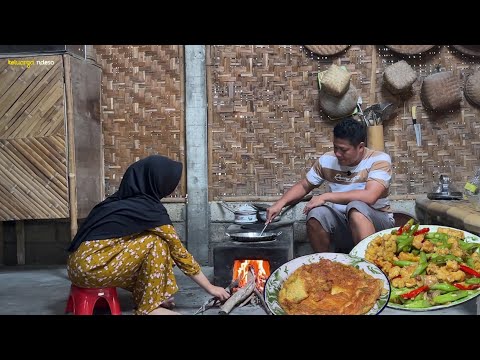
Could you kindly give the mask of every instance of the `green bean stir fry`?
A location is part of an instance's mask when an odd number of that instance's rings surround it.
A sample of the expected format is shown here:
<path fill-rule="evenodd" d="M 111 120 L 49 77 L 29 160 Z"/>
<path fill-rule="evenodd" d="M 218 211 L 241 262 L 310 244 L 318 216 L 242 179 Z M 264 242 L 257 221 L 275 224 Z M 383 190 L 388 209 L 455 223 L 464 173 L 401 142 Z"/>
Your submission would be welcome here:
<path fill-rule="evenodd" d="M 434 233 L 426 226 L 421 226 L 411 218 L 404 226 L 394 230 L 389 234 L 378 236 L 368 245 L 365 255 L 366 260 L 372 262 L 381 268 L 387 275 L 391 284 L 391 291 L 390 302 L 406 309 L 420 309 L 452 304 L 457 301 L 480 293 L 480 263 L 479 242 L 468 242 L 463 231 L 450 228 L 438 227 Z"/>

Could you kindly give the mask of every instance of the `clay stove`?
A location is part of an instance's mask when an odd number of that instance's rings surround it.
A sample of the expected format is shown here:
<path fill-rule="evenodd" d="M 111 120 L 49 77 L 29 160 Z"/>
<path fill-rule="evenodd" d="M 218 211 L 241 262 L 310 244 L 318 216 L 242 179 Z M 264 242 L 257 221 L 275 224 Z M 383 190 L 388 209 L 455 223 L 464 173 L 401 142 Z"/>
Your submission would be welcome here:
<path fill-rule="evenodd" d="M 274 232 L 283 231 L 274 241 L 254 242 L 237 242 L 230 240 L 226 235 L 226 241 L 215 246 L 213 250 L 214 276 L 214 284 L 218 286 L 227 287 L 235 278 L 235 272 L 241 263 L 248 260 L 263 260 L 264 263 L 263 268 L 268 268 L 269 272 L 266 276 L 267 277 L 280 266 L 293 258 L 293 238 L 289 232 L 281 229 L 281 227 L 276 227 Z M 231 225 L 227 230 L 228 233 L 251 231 L 261 231 L 263 224 L 258 224 L 258 230 L 256 225 L 250 225 L 249 230 L 242 229 L 241 225 Z"/>

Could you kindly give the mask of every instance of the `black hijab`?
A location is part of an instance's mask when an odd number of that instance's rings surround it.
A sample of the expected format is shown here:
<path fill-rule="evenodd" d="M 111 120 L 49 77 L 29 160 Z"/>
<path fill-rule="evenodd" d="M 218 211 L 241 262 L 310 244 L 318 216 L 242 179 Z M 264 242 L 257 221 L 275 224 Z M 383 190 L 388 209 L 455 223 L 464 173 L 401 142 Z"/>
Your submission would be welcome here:
<path fill-rule="evenodd" d="M 169 215 L 160 200 L 174 191 L 180 180 L 182 172 L 182 164 L 163 156 L 153 155 L 136 162 L 128 167 L 120 184 L 118 191 L 93 208 L 81 226 L 69 247 L 67 251 L 75 251 L 83 241 L 115 238 L 135 234 L 154 227 L 171 224 Z"/>

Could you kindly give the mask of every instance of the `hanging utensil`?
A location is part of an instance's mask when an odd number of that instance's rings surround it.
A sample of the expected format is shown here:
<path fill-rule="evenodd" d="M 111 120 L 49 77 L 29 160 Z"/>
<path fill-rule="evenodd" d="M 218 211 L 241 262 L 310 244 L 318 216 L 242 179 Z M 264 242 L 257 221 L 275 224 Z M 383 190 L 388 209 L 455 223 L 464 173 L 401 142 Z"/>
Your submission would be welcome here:
<path fill-rule="evenodd" d="M 416 106 L 412 106 L 412 120 L 414 128 L 416 138 L 416 142 L 417 146 L 421 146 L 422 144 L 421 126 L 419 125 L 421 124 L 417 123 L 416 114 Z"/>

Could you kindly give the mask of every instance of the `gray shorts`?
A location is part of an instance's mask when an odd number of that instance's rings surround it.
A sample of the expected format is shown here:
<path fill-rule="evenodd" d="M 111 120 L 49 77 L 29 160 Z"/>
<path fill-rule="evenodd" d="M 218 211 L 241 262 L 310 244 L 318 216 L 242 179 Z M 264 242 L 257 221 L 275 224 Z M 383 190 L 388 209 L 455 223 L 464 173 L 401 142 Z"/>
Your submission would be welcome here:
<path fill-rule="evenodd" d="M 373 223 L 376 231 L 380 231 L 386 229 L 394 227 L 395 222 L 392 213 L 390 213 L 374 209 L 372 207 L 361 201 L 352 201 L 347 206 L 345 214 L 328 205 L 324 205 L 312 209 L 307 216 L 307 221 L 312 217 L 319 221 L 323 228 L 333 236 L 334 243 L 330 247 L 331 251 L 343 249 L 351 249 L 354 245 L 350 229 L 348 225 L 348 219 L 346 215 L 351 209 L 355 209 L 361 213 Z"/>

